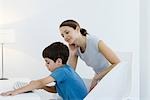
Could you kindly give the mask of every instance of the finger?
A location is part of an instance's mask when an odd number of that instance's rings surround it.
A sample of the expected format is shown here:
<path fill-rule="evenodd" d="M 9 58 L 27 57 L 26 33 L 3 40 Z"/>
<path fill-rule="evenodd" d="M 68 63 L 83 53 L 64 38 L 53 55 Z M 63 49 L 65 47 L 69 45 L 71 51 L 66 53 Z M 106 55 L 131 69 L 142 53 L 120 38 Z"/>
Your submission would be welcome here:
<path fill-rule="evenodd" d="M 0 95 L 3 96 L 4 96 L 4 93 L 1 93 Z"/>
<path fill-rule="evenodd" d="M 15 95 L 17 95 L 13 93 L 9 95 L 13 96 Z"/>
<path fill-rule="evenodd" d="M 7 94 L 6 92 L 6 96 L 10 96 L 11 94 L 9 91 Z"/>
<path fill-rule="evenodd" d="M 1 93 L 2 96 L 7 96 L 7 93 Z"/>
<path fill-rule="evenodd" d="M 89 91 L 90 93 L 93 88 L 94 87 L 92 87 L 91 86 Z"/>
<path fill-rule="evenodd" d="M 8 96 L 12 95 L 13 91 L 9 91 L 5 94 Z"/>

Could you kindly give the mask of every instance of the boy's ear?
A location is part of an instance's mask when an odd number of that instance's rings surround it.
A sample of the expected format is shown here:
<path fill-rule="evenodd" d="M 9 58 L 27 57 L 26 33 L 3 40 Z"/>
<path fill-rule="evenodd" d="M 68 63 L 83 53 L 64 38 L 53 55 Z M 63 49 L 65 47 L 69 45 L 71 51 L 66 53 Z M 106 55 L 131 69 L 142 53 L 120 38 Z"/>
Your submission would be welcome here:
<path fill-rule="evenodd" d="M 56 61 L 60 64 L 62 64 L 62 59 L 60 58 L 59 57 Z"/>

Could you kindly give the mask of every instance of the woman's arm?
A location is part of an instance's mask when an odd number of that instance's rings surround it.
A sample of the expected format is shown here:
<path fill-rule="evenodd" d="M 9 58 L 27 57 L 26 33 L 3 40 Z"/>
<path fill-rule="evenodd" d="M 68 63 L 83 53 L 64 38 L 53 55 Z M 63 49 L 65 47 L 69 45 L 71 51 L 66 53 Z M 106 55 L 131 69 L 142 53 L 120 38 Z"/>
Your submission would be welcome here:
<path fill-rule="evenodd" d="M 70 54 L 69 55 L 68 64 L 72 66 L 74 69 L 75 71 L 77 64 L 78 59 L 77 52 L 77 47 L 74 45 L 69 45 L 69 50 Z"/>
<path fill-rule="evenodd" d="M 98 73 L 94 78 L 94 79 L 99 80 L 101 79 L 113 68 L 120 62 L 120 60 L 114 52 L 101 40 L 100 40 L 98 45 L 99 51 L 100 52 L 103 54 L 105 58 L 109 61 L 111 65 Z"/>
<path fill-rule="evenodd" d="M 54 81 L 55 81 L 53 77 L 49 76 L 48 77 L 38 80 L 32 81 L 27 85 L 21 88 L 11 91 L 5 92 L 6 93 L 1 93 L 0 95 L 4 96 L 8 96 L 11 95 L 11 96 L 15 95 L 29 91 L 31 91 L 35 89 L 39 89 L 45 86 L 46 86 L 46 84 L 50 83 Z"/>
<path fill-rule="evenodd" d="M 90 91 L 95 87 L 99 79 L 100 81 L 110 70 L 111 72 L 111 69 L 115 67 L 120 61 L 120 60 L 112 50 L 108 47 L 106 45 L 103 41 L 100 40 L 98 44 L 99 52 L 101 52 L 104 56 L 110 63 L 111 65 L 101 71 L 95 75 L 93 79 L 91 84 Z"/>

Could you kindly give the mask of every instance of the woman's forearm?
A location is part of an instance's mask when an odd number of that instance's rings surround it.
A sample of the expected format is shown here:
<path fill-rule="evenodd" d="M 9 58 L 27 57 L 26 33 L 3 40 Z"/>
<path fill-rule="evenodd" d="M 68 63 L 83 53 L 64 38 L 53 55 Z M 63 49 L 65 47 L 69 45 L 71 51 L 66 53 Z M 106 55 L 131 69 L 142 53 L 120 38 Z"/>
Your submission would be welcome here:
<path fill-rule="evenodd" d="M 68 60 L 68 64 L 74 68 L 72 69 L 76 69 L 78 57 L 77 55 L 70 55 Z"/>
<path fill-rule="evenodd" d="M 109 72 L 115 67 L 118 63 L 117 64 L 113 64 L 106 68 L 101 71 L 94 76 L 94 80 L 100 80 Z"/>

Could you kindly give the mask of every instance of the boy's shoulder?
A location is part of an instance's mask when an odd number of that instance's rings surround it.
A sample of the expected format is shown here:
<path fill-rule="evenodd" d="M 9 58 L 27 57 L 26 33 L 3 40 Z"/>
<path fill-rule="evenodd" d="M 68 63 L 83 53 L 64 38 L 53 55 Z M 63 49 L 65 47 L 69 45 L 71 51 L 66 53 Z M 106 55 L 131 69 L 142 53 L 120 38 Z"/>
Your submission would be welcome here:
<path fill-rule="evenodd" d="M 56 80 L 58 81 L 62 80 L 61 81 L 66 79 L 66 77 L 68 77 L 72 76 L 73 72 L 74 73 L 76 72 L 70 67 L 72 66 L 64 65 L 60 67 L 59 67 L 53 71 L 50 75 L 51 76 Z"/>

